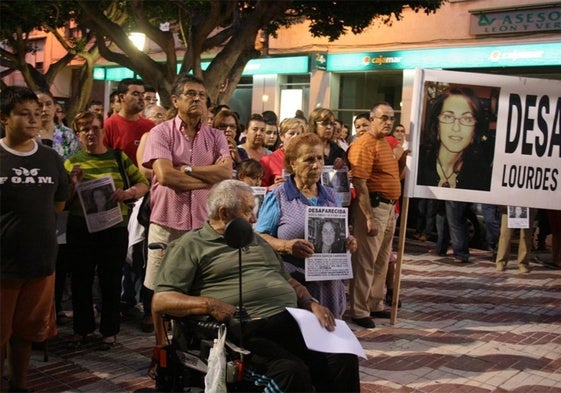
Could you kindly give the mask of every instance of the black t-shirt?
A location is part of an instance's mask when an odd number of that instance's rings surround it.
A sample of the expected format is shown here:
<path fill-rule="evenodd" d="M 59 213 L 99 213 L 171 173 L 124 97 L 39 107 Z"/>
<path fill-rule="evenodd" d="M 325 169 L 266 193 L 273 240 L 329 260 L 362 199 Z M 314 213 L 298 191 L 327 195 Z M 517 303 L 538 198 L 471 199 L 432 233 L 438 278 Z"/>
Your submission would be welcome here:
<path fill-rule="evenodd" d="M 54 273 L 57 249 L 55 218 L 55 201 L 66 201 L 68 194 L 68 177 L 60 157 L 54 150 L 39 144 L 31 152 L 23 153 L 10 149 L 0 140 L 0 233 L 1 237 L 0 252 L 0 275 L 2 279 L 28 279 L 41 277 Z"/>

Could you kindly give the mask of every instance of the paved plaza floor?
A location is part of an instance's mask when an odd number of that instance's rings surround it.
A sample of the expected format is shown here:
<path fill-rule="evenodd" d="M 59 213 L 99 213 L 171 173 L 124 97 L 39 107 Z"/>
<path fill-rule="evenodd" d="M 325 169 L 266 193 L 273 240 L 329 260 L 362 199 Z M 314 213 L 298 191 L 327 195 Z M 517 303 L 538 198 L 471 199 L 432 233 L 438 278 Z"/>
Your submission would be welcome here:
<path fill-rule="evenodd" d="M 347 320 L 365 349 L 368 359 L 360 361 L 361 392 L 472 392 L 476 393 L 531 392 L 561 392 L 561 270 L 554 270 L 537 263 L 531 263 L 533 272 L 521 275 L 512 261 L 505 272 L 496 272 L 488 251 L 472 250 L 471 264 L 454 265 L 447 259 L 429 254 L 432 243 L 407 240 L 402 272 L 401 297 L 403 304 L 397 315 L 396 323 L 392 326 L 389 320 L 376 319 L 376 329 L 363 329 Z M 138 329 L 138 321 L 125 321 L 116 347 L 108 351 L 98 351 L 95 344 L 77 349 L 69 349 L 70 326 L 60 327 L 59 336 L 49 341 L 48 362 L 41 350 L 33 351 L 29 387 L 36 392 L 144 392 L 154 388 L 154 382 L 146 376 L 151 356 L 153 336 Z M 6 381 L 2 381 L 2 392 L 6 389 Z"/>

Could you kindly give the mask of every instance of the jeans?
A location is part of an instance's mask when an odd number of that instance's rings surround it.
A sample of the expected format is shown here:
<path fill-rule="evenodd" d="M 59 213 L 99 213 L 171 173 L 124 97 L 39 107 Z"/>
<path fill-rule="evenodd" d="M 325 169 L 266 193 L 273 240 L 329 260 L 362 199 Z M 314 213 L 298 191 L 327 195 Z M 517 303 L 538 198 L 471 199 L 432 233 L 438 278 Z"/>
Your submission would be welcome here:
<path fill-rule="evenodd" d="M 497 246 L 498 241 L 500 232 L 500 224 L 501 216 L 497 206 L 492 204 L 481 204 L 482 211 L 485 222 L 486 232 L 486 245 L 489 250 L 495 250 Z"/>
<path fill-rule="evenodd" d="M 444 212 L 440 212 L 436 214 L 436 217 L 437 241 L 435 247 L 435 254 L 442 256 L 446 255 L 449 245 L 450 241 L 450 237 L 448 223 Z"/>
<path fill-rule="evenodd" d="M 429 199 L 419 199 L 417 207 L 418 211 L 417 233 L 427 236 L 431 236 L 433 231 L 435 227 L 436 215 L 436 201 Z"/>
<path fill-rule="evenodd" d="M 450 231 L 450 236 L 452 244 L 453 252 L 454 257 L 460 259 L 466 263 L 469 259 L 469 242 L 466 224 L 465 214 L 470 205 L 466 202 L 449 201 L 445 201 L 446 215 Z"/>

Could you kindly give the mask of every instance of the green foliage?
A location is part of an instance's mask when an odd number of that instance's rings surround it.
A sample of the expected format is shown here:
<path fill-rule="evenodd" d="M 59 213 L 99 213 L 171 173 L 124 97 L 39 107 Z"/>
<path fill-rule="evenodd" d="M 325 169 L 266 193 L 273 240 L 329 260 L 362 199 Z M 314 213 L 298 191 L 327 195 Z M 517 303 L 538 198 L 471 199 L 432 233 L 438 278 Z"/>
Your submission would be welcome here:
<path fill-rule="evenodd" d="M 422 8 L 426 13 L 435 12 L 445 0 L 385 0 L 351 1 L 346 0 L 314 1 L 301 0 L 295 1 L 293 7 L 295 14 L 305 17 L 310 23 L 310 33 L 315 37 L 326 36 L 332 42 L 348 32 L 349 28 L 353 34 L 359 34 L 377 18 L 383 23 L 392 24 L 393 18 L 398 21 L 401 17 L 403 9 L 408 7 L 417 12 Z"/>

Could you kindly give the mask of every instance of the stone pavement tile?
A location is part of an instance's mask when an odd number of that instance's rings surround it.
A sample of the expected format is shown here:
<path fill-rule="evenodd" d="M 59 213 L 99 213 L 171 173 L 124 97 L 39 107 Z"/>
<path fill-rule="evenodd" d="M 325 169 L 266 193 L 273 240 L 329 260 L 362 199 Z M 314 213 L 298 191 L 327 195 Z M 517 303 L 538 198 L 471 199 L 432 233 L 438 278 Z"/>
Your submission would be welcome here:
<path fill-rule="evenodd" d="M 93 393 L 100 392 L 115 392 L 121 390 L 120 387 L 108 380 L 99 380 L 92 383 L 81 387 L 79 390 L 81 392 Z"/>
<path fill-rule="evenodd" d="M 526 372 L 522 371 L 513 376 L 502 384 L 501 387 L 507 390 L 512 390 L 522 386 L 534 386 L 541 385 L 541 382 L 544 378 L 540 376 L 536 376 Z"/>

